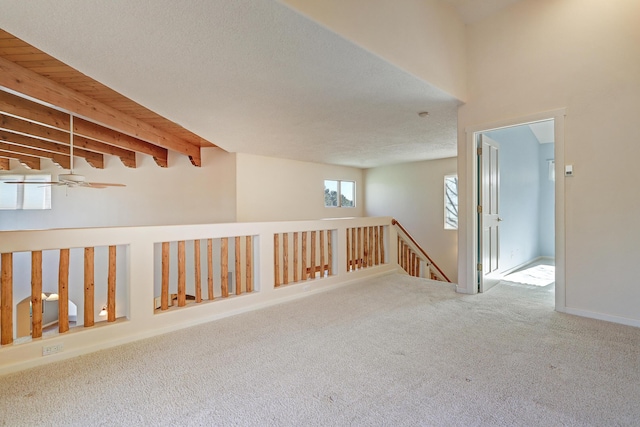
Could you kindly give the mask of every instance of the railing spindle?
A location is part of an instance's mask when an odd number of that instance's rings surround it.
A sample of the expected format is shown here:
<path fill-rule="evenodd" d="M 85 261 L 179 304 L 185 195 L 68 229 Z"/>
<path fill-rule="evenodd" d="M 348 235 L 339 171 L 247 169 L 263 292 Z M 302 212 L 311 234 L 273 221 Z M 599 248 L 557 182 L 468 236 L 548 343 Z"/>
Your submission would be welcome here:
<path fill-rule="evenodd" d="M 2 253 L 0 256 L 1 263 L 0 282 L 0 344 L 3 345 L 11 344 L 13 341 L 13 312 L 12 308 L 13 304 L 13 253 Z"/>
<path fill-rule="evenodd" d="M 384 226 L 379 226 L 380 238 L 379 242 L 380 246 L 380 260 L 383 265 L 385 263 L 385 259 L 384 240 Z"/>
<path fill-rule="evenodd" d="M 69 316 L 68 312 L 69 300 L 68 291 L 69 269 L 69 249 L 60 249 L 59 254 L 58 279 L 58 293 L 59 297 L 58 304 L 59 317 L 58 321 L 59 333 L 63 333 L 69 331 Z"/>
<path fill-rule="evenodd" d="M 202 294 L 201 273 L 200 240 L 196 239 L 194 242 L 194 272 L 195 298 L 195 302 L 198 303 L 202 302 Z"/>
<path fill-rule="evenodd" d="M 307 232 L 305 231 L 306 232 L 302 232 L 302 254 L 301 259 L 302 257 L 301 268 L 301 280 L 305 280 L 308 278 L 307 267 Z"/>
<path fill-rule="evenodd" d="M 117 251 L 116 246 L 111 245 L 109 248 L 109 254 L 108 261 L 109 265 L 108 270 L 108 278 L 107 301 L 107 322 L 114 322 L 116 319 L 116 284 L 117 262 Z"/>
<path fill-rule="evenodd" d="M 214 291 L 213 274 L 214 276 L 213 267 L 213 243 L 211 238 L 207 240 L 207 264 L 208 274 L 207 278 L 208 290 L 208 300 L 214 300 L 215 296 L 214 295 Z"/>
<path fill-rule="evenodd" d="M 169 280 L 170 258 L 170 242 L 162 242 L 162 274 L 161 297 L 161 310 L 167 310 L 169 305 Z"/>
<path fill-rule="evenodd" d="M 288 237 L 288 233 L 283 233 L 283 284 L 288 284 L 289 282 L 288 271 L 289 273 L 289 256 Z"/>
<path fill-rule="evenodd" d="M 42 303 L 43 305 L 42 296 L 42 251 L 32 251 L 31 256 L 32 260 L 31 269 L 31 290 L 32 334 L 31 333 L 32 338 L 38 338 L 42 337 Z"/>
<path fill-rule="evenodd" d="M 294 232 L 293 235 L 293 280 L 294 282 L 298 282 L 299 278 L 299 251 L 298 232 Z"/>
<path fill-rule="evenodd" d="M 221 289 L 222 297 L 226 299 L 229 295 L 228 284 L 228 239 L 228 237 L 221 238 Z"/>
<path fill-rule="evenodd" d="M 241 240 L 240 236 L 236 236 L 235 239 L 235 283 L 236 295 L 241 295 L 242 291 L 241 267 Z"/>
<path fill-rule="evenodd" d="M 280 264 L 279 259 L 280 261 L 279 246 L 279 235 L 277 232 L 274 236 L 274 287 L 280 287 Z"/>
<path fill-rule="evenodd" d="M 95 322 L 94 317 L 94 291 L 95 287 L 94 278 L 94 247 L 87 247 L 84 251 L 84 327 L 89 327 L 93 326 Z"/>
<path fill-rule="evenodd" d="M 320 276 L 321 278 L 325 277 L 325 246 L 324 237 L 325 231 L 320 229 L 319 234 L 319 239 L 320 261 Z"/>
<path fill-rule="evenodd" d="M 356 239 L 356 228 L 352 227 L 351 230 L 351 270 L 356 270 L 357 268 L 357 249 L 358 247 Z"/>
<path fill-rule="evenodd" d="M 369 231 L 369 240 L 368 238 L 369 249 L 368 266 L 370 267 L 374 265 L 374 257 L 373 248 L 374 244 L 373 239 L 373 227 L 368 227 Z"/>
<path fill-rule="evenodd" d="M 362 268 L 363 252 L 362 227 L 358 227 L 357 230 L 357 255 L 356 268 Z"/>
<path fill-rule="evenodd" d="M 346 228 L 346 265 L 347 271 L 353 270 L 352 269 L 353 258 L 351 255 L 351 248 L 350 233 L 350 229 Z"/>
<path fill-rule="evenodd" d="M 316 231 L 314 230 L 315 231 L 311 231 L 311 254 L 310 271 L 310 275 L 312 279 L 316 279 Z"/>
<path fill-rule="evenodd" d="M 332 231 L 328 229 L 327 234 L 327 243 L 328 261 L 327 259 L 328 265 L 328 276 L 332 276 L 333 274 L 332 266 L 333 262 L 332 240 Z"/>
<path fill-rule="evenodd" d="M 178 244 L 178 306 L 183 308 L 186 304 L 186 258 L 185 241 L 179 241 Z"/>
<path fill-rule="evenodd" d="M 246 292 L 249 293 L 253 292 L 253 263 L 252 236 L 246 236 L 246 269 Z"/>
<path fill-rule="evenodd" d="M 379 229 L 376 225 L 374 228 L 374 243 L 375 253 L 374 255 L 375 265 L 379 265 L 380 264 L 379 245 L 380 247 L 379 234 Z"/>

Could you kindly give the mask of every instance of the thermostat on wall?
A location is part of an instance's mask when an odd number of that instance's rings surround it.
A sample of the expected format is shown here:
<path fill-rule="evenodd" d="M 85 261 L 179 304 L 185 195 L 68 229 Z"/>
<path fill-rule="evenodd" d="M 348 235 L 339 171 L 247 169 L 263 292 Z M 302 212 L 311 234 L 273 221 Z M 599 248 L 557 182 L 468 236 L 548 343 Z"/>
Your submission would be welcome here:
<path fill-rule="evenodd" d="M 571 165 L 565 165 L 565 176 L 569 177 L 572 176 L 573 176 L 573 166 Z"/>

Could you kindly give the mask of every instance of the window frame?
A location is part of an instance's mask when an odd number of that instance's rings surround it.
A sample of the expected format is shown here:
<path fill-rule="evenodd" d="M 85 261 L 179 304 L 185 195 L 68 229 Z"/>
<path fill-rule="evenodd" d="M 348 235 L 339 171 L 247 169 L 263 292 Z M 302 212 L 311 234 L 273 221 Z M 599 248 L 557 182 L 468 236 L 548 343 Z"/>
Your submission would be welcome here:
<path fill-rule="evenodd" d="M 446 174 L 443 179 L 444 187 L 443 185 L 444 191 L 443 196 L 444 230 L 458 230 L 459 224 L 458 220 L 459 218 L 459 213 L 458 206 L 459 208 L 458 189 L 458 174 Z M 448 182 L 451 178 L 455 178 L 455 204 L 448 195 L 450 193 L 449 189 Z M 449 213 L 448 206 L 454 206 L 455 212 L 455 225 L 451 224 L 450 217 L 454 215 Z"/>
<path fill-rule="evenodd" d="M 0 211 L 31 210 L 52 210 L 51 185 L 43 184 L 52 180 L 51 174 L 20 174 L 10 173 L 8 174 L 0 174 L 0 186 L 4 186 L 6 181 L 43 182 L 42 186 L 29 185 L 23 184 L 11 184 L 15 189 L 15 202 L 12 206 L 4 207 L 0 206 Z M 32 200 L 28 200 L 30 194 L 33 194 L 38 188 L 42 188 L 42 193 L 30 196 Z"/>
<path fill-rule="evenodd" d="M 326 183 L 329 182 L 336 183 L 337 191 L 336 189 L 337 195 L 336 205 L 326 205 L 326 197 L 325 199 L 324 208 L 356 208 L 356 180 L 344 180 L 328 179 L 324 179 L 324 191 L 328 188 Z M 346 206 L 342 205 L 342 184 L 343 182 L 352 184 L 353 188 L 352 198 L 353 198 L 351 206 Z"/>

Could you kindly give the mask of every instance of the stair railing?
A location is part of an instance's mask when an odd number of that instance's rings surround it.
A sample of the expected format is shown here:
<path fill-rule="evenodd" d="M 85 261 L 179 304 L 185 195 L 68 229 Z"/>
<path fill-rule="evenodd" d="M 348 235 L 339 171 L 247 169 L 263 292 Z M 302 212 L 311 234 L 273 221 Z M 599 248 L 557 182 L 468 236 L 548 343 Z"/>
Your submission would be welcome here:
<path fill-rule="evenodd" d="M 396 219 L 392 219 L 391 223 L 398 229 L 398 263 L 410 276 L 421 277 L 420 266 L 420 260 L 421 258 L 426 267 L 427 278 L 451 283 L 451 281 L 446 275 L 426 252 L 416 241 L 410 234 Z"/>

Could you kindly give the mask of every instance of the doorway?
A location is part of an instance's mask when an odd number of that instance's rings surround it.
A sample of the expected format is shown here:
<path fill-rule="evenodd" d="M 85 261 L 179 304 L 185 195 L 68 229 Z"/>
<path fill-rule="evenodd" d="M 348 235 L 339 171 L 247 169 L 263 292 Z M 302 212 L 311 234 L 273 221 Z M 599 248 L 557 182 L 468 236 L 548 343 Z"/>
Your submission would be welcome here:
<path fill-rule="evenodd" d="M 478 198 L 480 202 L 478 210 L 478 292 L 485 292 L 502 281 L 533 286 L 543 286 L 553 291 L 551 284 L 555 282 L 554 190 L 555 178 L 554 135 L 554 119 L 516 125 L 477 133 L 478 155 Z"/>
<path fill-rule="evenodd" d="M 478 265 L 482 253 L 479 249 L 479 225 L 477 208 L 480 204 L 478 197 L 478 187 L 481 183 L 478 177 L 479 166 L 477 161 L 478 135 L 499 129 L 548 120 L 554 120 L 553 132 L 554 138 L 553 157 L 554 161 L 552 167 L 556 178 L 553 183 L 554 193 L 554 214 L 555 286 L 555 310 L 560 311 L 565 311 L 565 263 L 564 178 L 563 174 L 564 162 L 564 141 L 565 109 L 551 111 L 465 128 L 466 136 L 463 150 L 459 152 L 459 172 L 464 174 L 460 179 L 460 206 L 461 218 L 459 230 L 459 283 L 456 290 L 463 293 L 474 294 L 479 291 L 479 282 Z"/>

